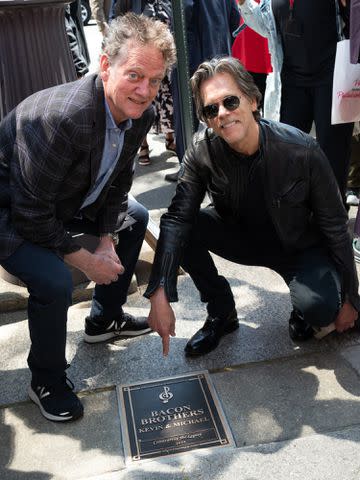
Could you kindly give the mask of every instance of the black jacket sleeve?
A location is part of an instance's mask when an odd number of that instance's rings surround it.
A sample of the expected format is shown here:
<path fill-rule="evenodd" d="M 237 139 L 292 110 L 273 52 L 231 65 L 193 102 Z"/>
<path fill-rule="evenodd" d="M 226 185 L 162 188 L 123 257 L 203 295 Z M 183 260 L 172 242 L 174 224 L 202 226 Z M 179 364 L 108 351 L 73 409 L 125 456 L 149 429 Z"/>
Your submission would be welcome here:
<path fill-rule="evenodd" d="M 170 302 L 178 301 L 177 289 L 176 289 L 178 269 L 181 263 L 183 250 L 189 239 L 192 226 L 198 212 L 206 190 L 205 170 L 197 163 L 197 150 L 193 143 L 185 154 L 181 169 L 179 176 L 179 180 L 176 192 L 168 211 L 162 216 L 160 224 L 160 236 L 158 241 L 152 270 L 148 287 L 144 295 L 145 297 L 149 298 L 159 286 L 163 286 L 167 297 Z"/>

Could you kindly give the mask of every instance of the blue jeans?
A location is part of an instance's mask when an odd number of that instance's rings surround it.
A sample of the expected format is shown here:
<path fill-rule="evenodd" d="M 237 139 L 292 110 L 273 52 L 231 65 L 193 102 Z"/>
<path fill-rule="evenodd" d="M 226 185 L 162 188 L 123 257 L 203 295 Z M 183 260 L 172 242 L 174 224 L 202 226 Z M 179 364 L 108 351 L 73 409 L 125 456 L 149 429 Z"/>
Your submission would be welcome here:
<path fill-rule="evenodd" d="M 27 287 L 29 292 L 28 309 L 28 314 L 31 345 L 28 362 L 35 383 L 44 384 L 54 382 L 64 374 L 67 364 L 65 356 L 67 312 L 72 302 L 72 279 L 70 271 L 63 259 L 50 250 L 25 241 L 13 254 L 1 263 L 8 272 L 18 277 Z M 117 253 L 125 268 L 124 274 L 119 276 L 119 280 L 108 285 L 95 285 L 90 317 L 96 318 L 97 322 L 107 324 L 122 313 L 122 306 L 126 301 L 127 293 L 139 254 L 146 230 L 148 219 L 148 211 L 135 200 L 129 199 L 128 214 L 137 222 L 127 228 L 119 232 L 119 244 L 116 249 Z M 76 220 L 65 227 L 70 231 L 78 233 L 100 234 L 97 224 L 86 220 Z"/>

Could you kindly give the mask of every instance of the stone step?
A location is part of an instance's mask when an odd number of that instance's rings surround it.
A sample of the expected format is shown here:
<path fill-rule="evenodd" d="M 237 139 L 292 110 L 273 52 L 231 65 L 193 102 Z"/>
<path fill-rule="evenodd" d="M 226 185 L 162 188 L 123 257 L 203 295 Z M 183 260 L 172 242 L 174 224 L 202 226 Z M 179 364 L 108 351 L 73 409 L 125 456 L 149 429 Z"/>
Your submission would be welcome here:
<path fill-rule="evenodd" d="M 29 295 L 26 287 L 8 282 L 2 278 L 0 278 L 0 313 L 13 312 L 19 310 L 27 309 L 27 303 Z M 86 301 L 91 300 L 95 283 L 90 281 L 76 284 L 73 291 L 73 304 Z M 128 293 L 131 294 L 135 293 L 138 289 L 136 274 L 134 274 L 132 278 Z"/>
<path fill-rule="evenodd" d="M 0 313 L 13 312 L 19 310 L 27 309 L 27 302 L 29 295 L 27 289 L 16 277 L 10 276 L 3 270 L 0 276 Z M 154 255 L 153 250 L 144 242 L 134 274 L 132 278 L 128 293 L 130 295 L 136 293 L 139 287 L 142 287 L 142 292 L 147 284 L 150 275 L 151 267 Z M 90 300 L 95 286 L 94 282 L 88 281 L 83 281 L 80 283 L 75 283 L 73 294 L 73 304 Z M 5 279 L 10 278 L 10 282 Z"/>

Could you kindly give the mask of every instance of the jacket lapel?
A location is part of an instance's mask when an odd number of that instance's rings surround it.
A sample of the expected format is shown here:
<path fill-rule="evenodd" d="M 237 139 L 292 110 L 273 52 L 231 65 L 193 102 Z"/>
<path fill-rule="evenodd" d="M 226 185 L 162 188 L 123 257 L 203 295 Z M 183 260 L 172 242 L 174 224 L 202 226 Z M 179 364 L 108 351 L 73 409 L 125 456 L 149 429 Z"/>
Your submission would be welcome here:
<path fill-rule="evenodd" d="M 100 166 L 104 147 L 106 128 L 105 107 L 104 92 L 101 78 L 99 75 L 96 79 L 94 86 L 95 91 L 94 98 L 94 111 L 93 126 L 95 127 L 91 142 L 90 164 L 91 166 L 91 182 L 90 189 L 92 188 L 96 180 Z"/>

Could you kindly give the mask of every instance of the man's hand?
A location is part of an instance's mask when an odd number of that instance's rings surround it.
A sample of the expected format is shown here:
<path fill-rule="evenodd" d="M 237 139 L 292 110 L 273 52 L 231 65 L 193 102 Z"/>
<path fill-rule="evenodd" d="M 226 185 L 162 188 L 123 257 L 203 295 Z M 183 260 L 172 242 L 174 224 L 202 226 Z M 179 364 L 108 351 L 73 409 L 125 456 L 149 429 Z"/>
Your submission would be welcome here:
<path fill-rule="evenodd" d="M 108 256 L 110 258 L 121 265 L 121 262 L 115 250 L 114 244 L 111 238 L 107 236 L 103 236 L 105 237 L 101 237 L 98 245 L 94 253 L 100 255 Z M 124 269 L 122 266 L 123 270 L 121 273 L 123 273 Z"/>
<path fill-rule="evenodd" d="M 63 256 L 66 262 L 82 271 L 91 280 L 98 284 L 104 284 L 108 285 L 118 279 L 118 275 L 120 275 L 124 272 L 124 268 L 121 263 L 115 251 L 111 238 L 107 237 L 102 237 L 99 244 L 94 254 L 82 248 L 76 252 Z"/>
<path fill-rule="evenodd" d="M 350 302 L 346 301 L 341 308 L 335 321 L 336 331 L 341 333 L 349 329 L 349 328 L 353 328 L 358 317 L 358 313 L 356 309 L 352 306 Z"/>
<path fill-rule="evenodd" d="M 88 278 L 98 284 L 103 284 L 107 285 L 118 280 L 118 276 L 124 272 L 124 268 L 121 263 L 119 259 L 116 260 L 112 258 L 108 254 L 100 253 L 95 252 L 92 256 L 91 260 L 88 264 L 83 266 L 82 270 Z"/>
<path fill-rule="evenodd" d="M 163 355 L 167 356 L 169 352 L 170 336 L 175 336 L 175 321 L 176 321 L 174 313 L 168 301 L 163 288 L 159 287 L 151 297 L 150 296 L 151 307 L 148 319 L 149 326 L 162 337 L 163 351 Z"/>
<path fill-rule="evenodd" d="M 342 5 L 345 7 L 346 7 L 346 0 L 340 0 Z"/>

